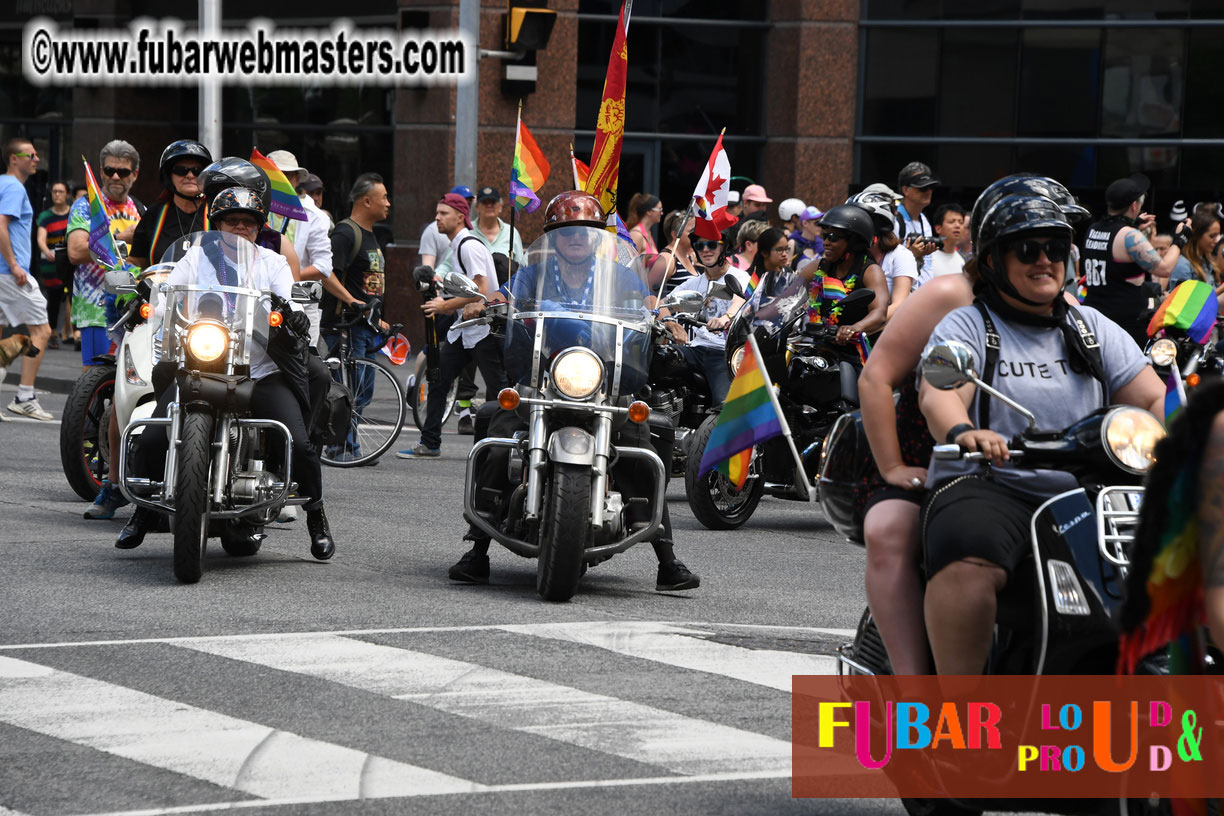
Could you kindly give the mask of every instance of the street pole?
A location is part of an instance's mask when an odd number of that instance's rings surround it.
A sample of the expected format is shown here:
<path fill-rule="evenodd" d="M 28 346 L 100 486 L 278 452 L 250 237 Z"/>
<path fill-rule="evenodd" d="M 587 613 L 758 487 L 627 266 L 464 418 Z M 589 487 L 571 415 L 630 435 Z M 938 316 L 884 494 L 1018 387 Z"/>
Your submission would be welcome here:
<path fill-rule="evenodd" d="M 476 49 L 476 76 L 469 82 L 460 84 L 456 91 L 456 104 L 454 154 L 455 159 L 453 184 L 476 188 L 476 163 L 479 83 L 479 47 Z M 459 0 L 459 28 L 479 46 L 480 38 L 480 0 Z"/>
<path fill-rule="evenodd" d="M 215 156 L 221 156 L 221 86 L 217 75 L 203 75 L 200 80 L 198 108 L 199 132 L 199 141 Z M 198 0 L 199 22 L 201 39 L 205 41 L 217 39 L 220 32 L 221 0 Z"/>

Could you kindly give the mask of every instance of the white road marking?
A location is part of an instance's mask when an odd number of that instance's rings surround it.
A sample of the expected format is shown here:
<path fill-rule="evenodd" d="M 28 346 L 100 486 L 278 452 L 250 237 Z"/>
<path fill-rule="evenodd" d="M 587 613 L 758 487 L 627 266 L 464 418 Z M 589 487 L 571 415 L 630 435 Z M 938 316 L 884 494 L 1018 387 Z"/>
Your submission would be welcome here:
<path fill-rule="evenodd" d="M 837 661 L 832 656 L 776 650 L 753 649 L 705 640 L 698 636 L 715 634 L 710 627 L 684 626 L 634 621 L 607 621 L 594 623 L 571 623 L 508 625 L 500 628 L 509 632 L 597 647 L 622 655 L 719 675 L 784 691 L 790 693 L 792 675 L 835 674 Z"/>
<path fill-rule="evenodd" d="M 61 425 L 61 419 L 41 420 L 29 417 L 18 416 L 10 412 L 6 418 L 10 422 L 26 423 L 50 426 L 56 426 Z M 0 810 L 0 816 L 3 816 L 3 812 Z"/>
<path fill-rule="evenodd" d="M 790 774 L 791 744 L 783 740 L 541 680 L 421 652 L 330 635 L 247 641 L 227 639 L 179 641 L 176 646 L 326 680 L 509 729 L 539 736 L 660 767 L 684 775 L 760 771 Z"/>
<path fill-rule="evenodd" d="M 0 816 L 28 816 L 28 814 L 1 806 L 0 807 Z"/>
<path fill-rule="evenodd" d="M 274 799 L 335 800 L 471 792 L 484 787 L 475 782 L 290 733 L 119 686 L 0 655 L 0 720 L 15 726 L 260 797 Z"/>

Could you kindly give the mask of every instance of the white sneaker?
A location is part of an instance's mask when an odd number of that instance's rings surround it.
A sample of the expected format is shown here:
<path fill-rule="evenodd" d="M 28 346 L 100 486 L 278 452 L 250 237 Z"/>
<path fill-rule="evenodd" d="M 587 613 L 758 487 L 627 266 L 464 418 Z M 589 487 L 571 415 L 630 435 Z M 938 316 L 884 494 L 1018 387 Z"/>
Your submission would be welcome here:
<path fill-rule="evenodd" d="M 36 398 L 24 401 L 18 401 L 16 397 L 8 405 L 8 411 L 18 415 L 44 421 L 54 420 L 52 414 L 42 409 Z"/>
<path fill-rule="evenodd" d="M 282 506 L 276 522 L 282 524 L 294 522 L 298 517 L 297 505 L 287 505 L 283 507 Z"/>

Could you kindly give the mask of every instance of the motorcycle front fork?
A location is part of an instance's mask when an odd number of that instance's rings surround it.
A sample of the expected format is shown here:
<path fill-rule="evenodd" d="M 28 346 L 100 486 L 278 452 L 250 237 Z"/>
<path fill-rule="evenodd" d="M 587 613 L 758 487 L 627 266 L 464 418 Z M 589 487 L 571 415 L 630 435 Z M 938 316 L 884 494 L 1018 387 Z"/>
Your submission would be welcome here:
<path fill-rule="evenodd" d="M 547 466 L 547 425 L 545 420 L 546 406 L 532 405 L 530 409 L 528 449 L 528 468 L 525 518 L 529 521 L 539 521 L 542 511 L 544 472 Z M 605 511 L 605 498 L 611 438 L 612 418 L 610 414 L 599 412 L 594 416 L 594 461 L 592 465 L 591 514 L 591 525 L 597 529 L 603 526 Z"/>

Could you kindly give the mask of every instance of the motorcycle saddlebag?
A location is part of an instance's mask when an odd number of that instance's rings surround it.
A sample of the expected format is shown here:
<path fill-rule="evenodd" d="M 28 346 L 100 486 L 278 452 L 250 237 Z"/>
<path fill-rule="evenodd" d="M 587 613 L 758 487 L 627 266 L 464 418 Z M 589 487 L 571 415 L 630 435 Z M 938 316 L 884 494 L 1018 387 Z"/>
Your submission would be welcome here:
<path fill-rule="evenodd" d="M 350 428 L 354 403 L 353 393 L 344 383 L 332 379 L 313 428 L 311 430 L 311 438 L 314 443 L 325 445 L 339 445 L 344 443 Z"/>

